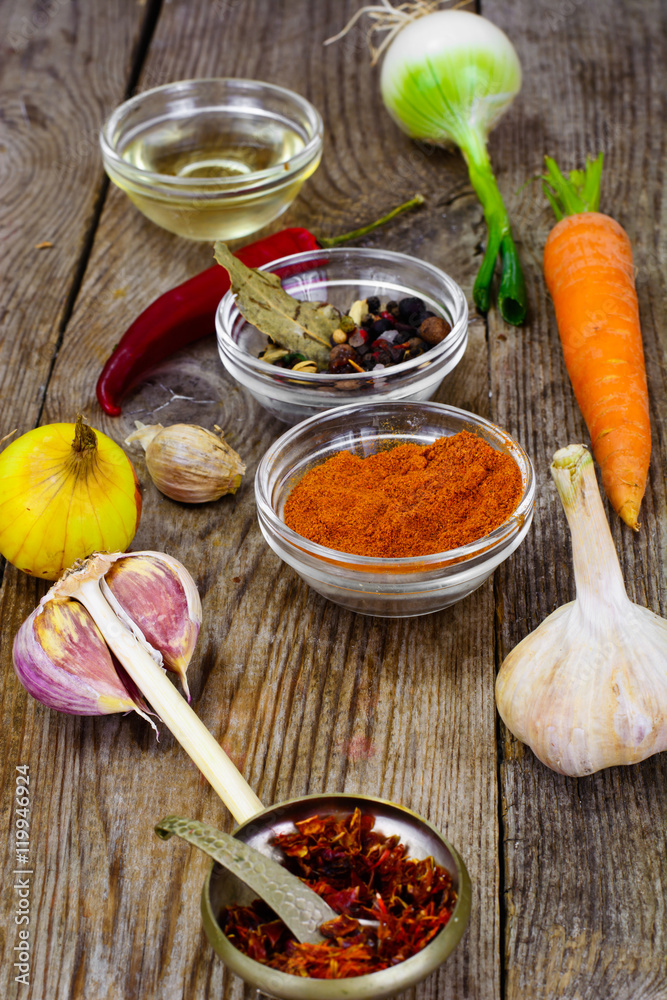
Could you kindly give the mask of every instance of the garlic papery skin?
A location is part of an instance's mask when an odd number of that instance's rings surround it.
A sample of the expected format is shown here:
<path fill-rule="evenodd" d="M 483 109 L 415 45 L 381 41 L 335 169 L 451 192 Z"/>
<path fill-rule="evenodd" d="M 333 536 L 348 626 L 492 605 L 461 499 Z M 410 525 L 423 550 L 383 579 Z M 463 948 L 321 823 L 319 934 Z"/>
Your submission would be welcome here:
<path fill-rule="evenodd" d="M 185 692 L 189 699 L 186 670 L 195 648 L 202 619 L 201 601 L 192 577 L 180 562 L 164 553 L 142 551 L 124 554 L 114 562 L 101 580 L 102 593 L 122 620 L 128 619 L 152 648 L 159 653 L 165 666 L 179 675 Z"/>
<path fill-rule="evenodd" d="M 13 652 L 14 668 L 22 684 L 34 698 L 54 709 L 71 714 L 86 715 L 99 715 L 136 710 L 143 715 L 119 678 L 104 638 L 86 609 L 73 599 L 53 597 L 50 591 L 21 627 L 16 635 Z"/>
<path fill-rule="evenodd" d="M 118 616 L 102 592 L 102 579 L 117 561 L 131 555 L 122 553 L 97 553 L 65 573 L 43 600 L 70 600 L 82 606 L 93 621 L 106 646 L 117 659 L 131 680 L 192 759 L 240 824 L 264 809 L 262 804 L 215 739 L 179 693 L 151 652 L 149 644 L 140 636 L 136 626 Z M 69 712 L 66 701 L 52 694 L 47 673 L 42 682 L 32 684 L 31 692 L 45 704 Z M 76 660 L 76 673 L 83 677 L 87 675 L 88 661 L 74 646 L 70 653 Z M 34 649 L 28 649 L 32 655 L 31 672 L 38 673 L 43 665 Z M 159 556 L 180 566 L 181 564 L 162 553 L 136 553 L 143 556 Z M 18 635 L 15 641 L 15 664 L 23 646 Z M 31 622 L 31 615 L 18 634 Z"/>
<path fill-rule="evenodd" d="M 667 621 L 628 599 L 597 484 L 591 455 L 583 445 L 571 445 L 555 453 L 551 469 L 571 529 L 577 600 L 557 609 L 504 659 L 496 683 L 496 700 L 500 716 L 516 738 L 529 745 L 538 758 L 555 771 L 571 776 L 584 776 L 610 766 L 636 763 L 667 748 Z"/>
<path fill-rule="evenodd" d="M 223 495 L 236 492 L 246 468 L 239 455 L 219 436 L 197 425 L 177 424 L 165 428 L 161 424 L 145 425 L 135 420 L 138 429 L 126 438 L 126 444 L 139 441 L 145 449 L 147 470 L 158 489 L 171 499 L 188 503 L 200 503 L 217 500 Z"/>

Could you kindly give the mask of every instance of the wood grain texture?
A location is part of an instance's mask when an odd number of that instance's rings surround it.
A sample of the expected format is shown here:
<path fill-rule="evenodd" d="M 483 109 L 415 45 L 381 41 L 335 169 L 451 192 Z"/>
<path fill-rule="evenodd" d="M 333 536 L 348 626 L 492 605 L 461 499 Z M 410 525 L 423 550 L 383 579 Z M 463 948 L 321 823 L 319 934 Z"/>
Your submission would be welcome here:
<path fill-rule="evenodd" d="M 245 485 L 236 497 L 192 510 L 163 499 L 149 482 L 139 453 L 135 461 L 145 488 L 144 517 L 133 547 L 163 547 L 193 568 L 203 598 L 205 623 L 192 672 L 193 705 L 266 802 L 321 789 L 363 790 L 405 803 L 430 818 L 464 851 L 475 888 L 474 912 L 465 942 L 442 971 L 417 991 L 420 997 L 437 997 L 445 988 L 462 997 L 496 998 L 499 988 L 496 756 L 493 708 L 493 591 L 490 583 L 463 605 L 426 621 L 386 622 L 354 617 L 316 596 L 268 550 L 257 528 L 252 487 L 255 464 L 282 428 L 226 379 L 211 339 L 167 364 L 131 396 L 120 420 L 103 419 L 94 402 L 94 384 L 102 362 L 129 321 L 157 294 L 207 264 L 211 248 L 185 243 L 147 223 L 118 191 L 109 191 L 82 287 L 50 381 L 44 420 L 64 419 L 75 401 L 105 431 L 121 442 L 137 418 L 221 424 L 248 464 Z M 72 995 L 84 997 L 106 988 L 114 997 L 203 997 L 239 994 L 240 985 L 214 956 L 201 931 L 197 901 L 207 862 L 187 848 L 161 844 L 152 835 L 152 823 L 168 812 L 191 814 L 225 827 L 231 821 L 166 731 L 158 744 L 137 719 L 82 722 L 71 755 L 82 778 L 77 796 L 63 795 L 57 774 L 48 775 L 54 824 L 72 834 L 62 846 L 62 870 L 72 873 L 72 899 L 79 906 L 61 918 L 80 960 Z M 347 14 L 340 8 L 291 2 L 272 6 L 270 28 L 266 4 L 219 5 L 170 4 L 163 7 L 140 84 L 219 73 L 274 80 L 308 95 L 325 115 L 327 134 L 323 164 L 285 220 L 322 232 L 346 230 L 381 213 L 419 188 L 429 200 L 429 208 L 366 241 L 439 261 L 471 288 L 480 216 L 459 157 L 438 150 L 416 150 L 385 117 L 367 61 L 347 47 L 322 51 L 311 42 L 332 33 Z M 471 326 L 471 350 L 439 396 L 480 411 L 488 402 L 486 348 L 483 323 Z M 57 990 L 60 974 L 57 955 L 44 971 L 44 989 Z M 63 744 L 72 720 L 48 717 Z M 462 753 L 459 737 L 462 725 L 473 754 Z M 52 880 L 44 889 L 45 903 L 59 886 Z M 356 93 L 369 95 L 359 108 Z M 253 46 L 242 44 L 252 30 Z M 286 50 L 301 54 L 286 61 Z"/>
<path fill-rule="evenodd" d="M 661 168 L 665 153 L 665 130 L 654 125 L 667 117 L 665 67 L 667 12 L 660 3 L 616 5 L 562 5 L 510 5 L 485 1 L 482 11 L 515 38 L 527 80 L 541 83 L 526 87 L 519 99 L 517 128 L 498 127 L 494 159 L 506 166 L 505 190 L 516 191 L 527 177 L 539 173 L 543 152 L 553 156 L 564 170 L 583 165 L 585 155 L 605 151 L 601 207 L 626 227 L 634 248 L 654 440 L 649 483 L 641 513 L 642 531 L 633 535 L 606 504 L 630 598 L 665 616 L 667 609 L 665 530 L 665 269 L 667 190 Z M 667 941 L 665 918 L 667 875 L 667 755 L 661 754 L 633 768 L 614 768 L 580 780 L 554 775 L 501 727 L 501 790 L 504 875 L 505 990 L 507 998 L 657 1000 L 667 998 Z M 500 599 L 498 660 L 558 606 L 574 598 L 569 536 L 565 518 L 548 470 L 554 450 L 572 441 L 590 441 L 567 378 L 552 307 L 541 279 L 541 252 L 553 220 L 537 183 L 514 196 L 511 210 L 529 280 L 532 320 L 521 332 L 506 335 L 494 314 L 488 317 L 493 418 L 519 438 L 532 456 L 539 477 L 532 537 L 516 555 L 515 567 L 501 566 L 496 583 Z"/>
<path fill-rule="evenodd" d="M 0 183 L 3 195 L 0 210 L 0 232 L 3 241 L 2 270 L 2 332 L 0 352 L 0 436 L 15 426 L 25 431 L 35 425 L 50 370 L 86 243 L 94 227 L 97 204 L 105 186 L 97 135 L 103 120 L 125 94 L 146 13 L 128 0 L 116 0 L 97 9 L 64 0 L 35 4 L 17 0 L 3 5 L 0 11 L 0 79 L 4 103 L 0 119 Z M 53 245 L 37 250 L 45 242 Z"/>
<path fill-rule="evenodd" d="M 99 11 L 75 2 L 34 4 L 19 1 L 2 5 L 0 12 L 0 73 L 4 101 L 0 115 L 0 228 L 3 238 L 0 358 L 0 436 L 16 427 L 21 433 L 38 423 L 45 390 L 96 219 L 97 207 L 105 186 L 97 145 L 97 132 L 105 116 L 125 96 L 148 9 L 126 1 L 100 5 Z M 0 939 L 0 994 L 11 998 L 29 990 L 15 981 L 14 960 L 19 927 L 14 923 L 19 896 L 14 888 L 15 766 L 29 764 L 32 782 L 30 827 L 35 875 L 31 890 L 32 996 L 68 996 L 82 956 L 71 945 L 79 916 L 73 902 L 78 881 L 78 832 L 51 822 L 61 797 L 75 803 L 80 761 L 77 752 L 82 736 L 80 720 L 62 718 L 62 729 L 53 726 L 53 718 L 24 694 L 11 669 L 11 643 L 18 626 L 42 596 L 45 587 L 11 570 L 4 572 L 0 597 L 3 625 L 0 641 L 3 716 L 0 728 L 3 828 L 6 832 L 1 858 L 4 892 Z M 51 971 L 48 991 L 45 985 L 47 965 Z M 36 249 L 45 240 L 52 247 Z"/>
<path fill-rule="evenodd" d="M 26 167 L 17 152 L 13 207 L 6 214 L 10 263 L 48 235 L 38 223 L 67 216 L 79 248 L 66 260 L 37 256 L 40 270 L 20 271 L 15 299 L 40 328 L 38 362 L 15 334 L 4 340 L 3 421 L 35 420 L 48 382 L 42 422 L 71 418 L 78 409 L 120 443 L 138 420 L 220 424 L 249 467 L 238 495 L 194 508 L 170 502 L 151 485 L 139 448 L 131 452 L 144 488 L 144 514 L 133 548 L 163 548 L 190 566 L 202 596 L 205 620 L 190 674 L 192 705 L 266 803 L 318 790 L 362 791 L 403 802 L 435 823 L 463 853 L 475 887 L 471 923 L 462 943 L 440 972 L 410 994 L 419 1000 L 491 1000 L 529 996 L 538 1000 L 665 1000 L 666 754 L 631 769 L 616 769 L 578 782 L 553 775 L 496 724 L 493 696 L 495 668 L 508 650 L 572 593 L 569 540 L 546 469 L 555 448 L 586 433 L 571 393 L 541 275 L 541 252 L 550 224 L 537 185 L 519 190 L 547 150 L 569 167 L 605 147 L 605 205 L 627 227 L 637 251 L 638 279 L 656 441 L 640 537 L 613 528 L 632 598 L 665 614 L 665 454 L 660 416 L 665 413 L 664 306 L 665 217 L 664 178 L 664 10 L 653 0 L 627 4 L 631 19 L 603 4 L 488 3 L 481 10 L 512 35 L 525 68 L 525 91 L 491 137 L 491 153 L 515 226 L 531 299 L 530 324 L 519 330 L 472 316 L 468 352 L 435 397 L 490 417 L 517 437 L 535 460 L 539 480 L 534 526 L 526 542 L 482 589 L 452 608 L 424 619 L 386 621 L 353 615 L 318 597 L 267 548 L 257 527 L 252 482 L 258 460 L 283 428 L 223 373 L 212 336 L 167 361 L 128 396 L 120 419 L 104 417 L 93 389 L 103 362 L 131 320 L 157 295 L 210 263 L 211 247 L 180 240 L 148 223 L 115 187 L 108 190 L 88 255 L 84 234 L 102 177 L 96 153 L 75 166 L 40 215 L 42 186 L 24 188 L 33 162 L 46 162 L 62 136 L 54 127 L 24 130 L 34 146 Z M 255 996 L 214 955 L 202 931 L 198 902 L 207 859 L 183 843 L 158 841 L 151 828 L 165 814 L 179 812 L 230 829 L 228 813 L 163 726 L 159 744 L 139 717 L 82 719 L 52 713 L 26 696 L 11 670 L 11 639 L 45 588 L 8 566 L 0 595 L 2 682 L 2 823 L 12 830 L 15 764 L 29 762 L 34 779 L 31 825 L 34 864 L 31 987 L 12 983 L 15 897 L 6 890 L 0 923 L 1 995 L 29 1000 L 206 1000 Z M 484 233 L 483 217 L 458 154 L 410 143 L 380 106 L 376 72 L 369 69 L 360 31 L 328 50 L 319 47 L 357 7 L 356 1 L 178 0 L 163 4 L 139 80 L 139 90 L 180 78 L 211 75 L 258 77 L 293 88 L 313 101 L 325 117 L 324 161 L 287 214 L 270 229 L 297 223 L 324 234 L 346 231 L 421 190 L 428 205 L 363 241 L 420 256 L 448 270 L 470 295 Z M 70 70 L 86 93 L 72 105 L 87 123 L 119 100 L 131 77 L 131 47 L 147 9 L 94 6 L 94 17 L 74 4 L 60 4 L 18 61 L 48 60 L 53 31 L 69 16 L 75 25 Z M 47 81 L 63 68 L 34 78 L 35 106 L 59 104 Z M 66 301 L 79 260 L 87 264 L 71 317 Z M 13 31 L 33 10 L 16 6 L 0 12 Z M 9 836 L 2 869 L 9 888 L 12 867 Z M 23 217 L 32 228 L 29 243 L 15 228 Z"/>

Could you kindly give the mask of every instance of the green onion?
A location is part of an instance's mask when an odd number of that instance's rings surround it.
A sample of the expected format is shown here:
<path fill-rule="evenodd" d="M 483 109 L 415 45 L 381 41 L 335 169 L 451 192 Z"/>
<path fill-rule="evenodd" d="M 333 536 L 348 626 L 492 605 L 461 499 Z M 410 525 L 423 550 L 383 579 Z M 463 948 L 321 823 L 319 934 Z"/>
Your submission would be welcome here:
<path fill-rule="evenodd" d="M 381 75 L 381 92 L 385 106 L 400 128 L 412 138 L 436 144 L 454 143 L 460 148 L 468 166 L 471 182 L 482 204 L 488 231 L 486 251 L 473 288 L 473 301 L 482 312 L 488 311 L 491 301 L 491 287 L 497 256 L 501 257 L 502 266 L 498 302 L 501 314 L 507 322 L 517 325 L 523 322 L 526 312 L 526 289 L 518 255 L 512 236 L 509 218 L 492 169 L 487 149 L 487 136 L 521 87 L 521 67 L 514 47 L 502 31 L 483 17 L 461 10 L 434 10 L 434 5 L 424 2 L 393 8 L 384 0 L 383 5 L 362 8 L 348 25 L 346 31 L 363 11 L 375 21 L 371 31 L 390 29 L 390 33 L 376 53 L 385 52 Z"/>

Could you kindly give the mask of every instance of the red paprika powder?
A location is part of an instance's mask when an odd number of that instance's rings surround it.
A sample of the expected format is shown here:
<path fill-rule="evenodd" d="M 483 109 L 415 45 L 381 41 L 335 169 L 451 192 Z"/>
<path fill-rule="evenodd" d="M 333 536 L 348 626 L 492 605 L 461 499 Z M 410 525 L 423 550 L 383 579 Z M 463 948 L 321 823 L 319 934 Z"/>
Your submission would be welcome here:
<path fill-rule="evenodd" d="M 338 551 L 371 557 L 411 557 L 447 551 L 484 537 L 510 517 L 523 493 L 521 473 L 512 457 L 497 451 L 481 438 L 464 430 L 452 436 L 440 438 L 431 445 L 402 444 L 363 458 L 344 450 L 307 473 L 290 494 L 284 509 L 284 522 L 305 538 Z"/>

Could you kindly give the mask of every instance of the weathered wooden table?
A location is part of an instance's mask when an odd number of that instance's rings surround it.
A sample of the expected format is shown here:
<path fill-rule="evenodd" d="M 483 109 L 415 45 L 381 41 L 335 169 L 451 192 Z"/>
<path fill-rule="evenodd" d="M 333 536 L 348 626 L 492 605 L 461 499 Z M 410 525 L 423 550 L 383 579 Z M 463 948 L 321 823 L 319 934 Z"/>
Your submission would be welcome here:
<path fill-rule="evenodd" d="M 96 140 L 105 116 L 131 92 L 181 78 L 223 75 L 266 79 L 302 92 L 322 111 L 327 131 L 322 165 L 282 221 L 329 234 L 349 230 L 421 190 L 428 206 L 366 239 L 364 244 L 406 251 L 442 266 L 470 293 L 485 228 L 460 155 L 413 145 L 384 112 L 359 31 L 327 50 L 320 43 L 344 24 L 357 3 L 298 0 L 108 0 L 9 0 L 0 7 L 2 102 L 0 153 L 3 291 L 0 349 L 0 434 L 85 413 L 92 424 L 122 442 L 136 419 L 221 424 L 249 466 L 238 496 L 196 508 L 173 504 L 153 488 L 138 452 L 133 456 L 144 487 L 144 514 L 133 547 L 165 549 L 191 567 L 204 600 L 204 627 L 190 673 L 194 707 L 265 802 L 321 790 L 361 790 L 403 803 L 429 818 L 461 849 L 474 883 L 471 926 L 453 957 L 415 995 L 454 1000 L 664 1000 L 667 996 L 667 755 L 577 781 L 553 774 L 503 729 L 494 710 L 493 677 L 506 652 L 573 593 L 569 535 L 547 468 L 555 448 L 587 436 L 566 373 L 539 263 L 551 220 L 538 184 L 526 184 L 549 151 L 565 168 L 581 165 L 587 152 L 605 151 L 602 206 L 625 225 L 633 241 L 650 389 L 654 452 L 639 535 L 610 520 L 631 597 L 666 614 L 665 353 L 667 8 L 655 0 L 608 4 L 601 0 L 484 0 L 480 10 L 511 35 L 524 67 L 524 91 L 491 137 L 492 155 L 513 221 L 530 291 L 530 321 L 520 330 L 473 315 L 467 353 L 436 398 L 488 416 L 518 438 L 535 462 L 538 479 L 534 524 L 524 544 L 483 588 L 449 610 L 421 619 L 387 621 L 348 614 L 314 594 L 267 548 L 257 527 L 252 484 L 257 461 L 282 428 L 224 375 L 212 336 L 170 363 L 130 396 L 120 419 L 105 418 L 96 404 L 94 386 L 102 364 L 130 321 L 158 294 L 211 263 L 211 247 L 186 242 L 151 225 L 105 179 Z M 199 918 L 199 895 L 208 862 L 188 845 L 157 841 L 152 825 L 167 813 L 183 813 L 230 829 L 230 816 L 164 727 L 159 744 L 139 717 L 90 719 L 55 714 L 25 695 L 10 666 L 13 635 L 46 590 L 44 585 L 5 565 L 2 580 L 2 894 L 0 995 L 35 1000 L 200 1000 L 245 994 L 207 944 Z M 16 982 L 15 788 L 18 765 L 30 774 L 29 986 Z"/>

